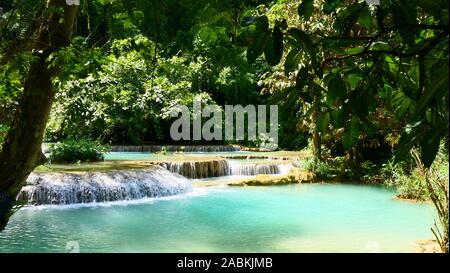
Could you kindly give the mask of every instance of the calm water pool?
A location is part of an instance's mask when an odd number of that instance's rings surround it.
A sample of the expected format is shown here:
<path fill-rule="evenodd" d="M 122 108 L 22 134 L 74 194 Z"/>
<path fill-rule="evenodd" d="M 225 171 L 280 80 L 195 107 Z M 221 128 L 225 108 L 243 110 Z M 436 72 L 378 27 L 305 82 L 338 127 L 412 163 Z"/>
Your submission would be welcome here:
<path fill-rule="evenodd" d="M 81 252 L 352 252 L 413 252 L 415 240 L 433 238 L 430 229 L 433 222 L 432 206 L 392 200 L 393 192 L 380 187 L 353 185 L 304 184 L 272 187 L 252 187 L 238 188 L 232 187 L 196 188 L 193 193 L 177 197 L 131 203 L 120 203 L 82 207 L 56 207 L 24 208 L 14 215 L 6 230 L 0 233 L 0 252 L 66 252 L 66 243 L 77 242 Z"/>
<path fill-rule="evenodd" d="M 291 156 L 298 156 L 302 154 L 299 152 L 286 152 L 282 151 L 278 152 L 262 152 L 240 151 L 233 152 L 201 152 L 171 153 L 163 154 L 159 153 L 139 152 L 111 152 L 105 154 L 105 160 L 167 160 L 182 159 L 183 157 L 190 158 L 203 158 L 201 157 L 215 158 L 231 156 L 266 156 L 268 157 L 273 156 L 275 157 L 280 156 L 284 157 Z"/>

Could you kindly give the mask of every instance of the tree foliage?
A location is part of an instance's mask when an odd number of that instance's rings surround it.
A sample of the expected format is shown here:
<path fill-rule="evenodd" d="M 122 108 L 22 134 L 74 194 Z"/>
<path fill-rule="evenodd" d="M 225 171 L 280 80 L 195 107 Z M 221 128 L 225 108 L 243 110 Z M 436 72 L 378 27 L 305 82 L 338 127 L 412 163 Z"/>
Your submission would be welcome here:
<path fill-rule="evenodd" d="M 290 26 L 285 25 L 286 19 L 274 22 L 273 28 L 266 27 L 266 15 L 260 15 L 244 20 L 242 25 L 255 24 L 257 31 L 248 50 L 251 61 L 266 50 L 277 50 L 276 55 L 282 54 L 283 46 L 271 47 L 272 32 L 278 31 L 281 24 L 284 28 L 281 41 L 286 47 L 284 60 L 265 57 L 270 65 L 284 63 L 284 71 L 288 78 L 290 73 L 297 73 L 295 88 L 299 99 L 310 104 L 315 94 L 320 96 L 320 105 L 312 111 L 318 112 L 320 119 L 314 123 L 324 132 L 323 119 L 329 116 L 333 130 L 343 130 L 342 143 L 346 150 L 353 149 L 362 137 L 374 135 L 380 128 L 379 116 L 381 109 L 395 115 L 404 128 L 395 153 L 397 159 L 404 158 L 412 147 L 417 146 L 421 147 L 421 156 L 425 166 L 429 167 L 435 158 L 441 140 L 448 137 L 448 115 L 449 109 L 448 74 L 448 1 L 421 1 L 391 1 L 381 0 L 379 5 L 369 5 L 364 1 L 345 1 L 335 0 L 315 1 L 305 0 L 300 2 L 297 9 L 299 21 Z"/>

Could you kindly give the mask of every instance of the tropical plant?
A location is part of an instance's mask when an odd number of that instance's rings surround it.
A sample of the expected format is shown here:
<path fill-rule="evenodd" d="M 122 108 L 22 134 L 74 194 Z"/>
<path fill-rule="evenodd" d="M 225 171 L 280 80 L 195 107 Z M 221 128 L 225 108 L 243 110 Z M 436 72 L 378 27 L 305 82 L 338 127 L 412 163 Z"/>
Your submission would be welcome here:
<path fill-rule="evenodd" d="M 86 139 L 66 140 L 66 141 L 55 144 L 50 145 L 48 152 L 50 153 L 49 160 L 52 163 L 72 163 L 89 162 L 104 161 L 104 154 L 109 151 L 109 148 L 100 144 L 100 143 Z"/>

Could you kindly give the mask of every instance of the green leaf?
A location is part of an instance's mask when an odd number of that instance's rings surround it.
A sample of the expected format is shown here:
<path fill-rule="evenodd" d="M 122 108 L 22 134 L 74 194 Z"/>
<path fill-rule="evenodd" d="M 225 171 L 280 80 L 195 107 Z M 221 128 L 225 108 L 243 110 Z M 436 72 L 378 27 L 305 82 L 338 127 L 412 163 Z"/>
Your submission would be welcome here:
<path fill-rule="evenodd" d="M 360 25 L 364 26 L 366 29 L 370 29 L 370 28 L 372 25 L 372 16 L 368 7 L 367 4 L 364 3 L 361 10 L 360 14 L 357 21 Z"/>
<path fill-rule="evenodd" d="M 265 57 L 269 65 L 273 66 L 277 65 L 280 61 L 283 53 L 283 38 L 282 33 L 279 27 L 275 26 L 273 31 L 273 35 L 269 38 L 268 43 L 264 51 Z"/>
<path fill-rule="evenodd" d="M 420 121 L 415 124 L 408 124 L 405 131 L 399 139 L 398 144 L 394 153 L 394 162 L 398 162 L 405 159 L 412 147 L 416 145 L 423 137 L 423 136 L 428 129 L 428 126 L 421 123 Z"/>
<path fill-rule="evenodd" d="M 297 28 L 293 28 L 288 31 L 288 32 L 295 40 L 296 41 L 296 45 L 295 46 L 299 47 L 306 51 L 310 56 L 315 56 L 315 49 L 313 44 L 308 34 L 307 34 L 303 31 Z"/>
<path fill-rule="evenodd" d="M 334 128 L 339 129 L 337 128 L 342 128 L 344 124 L 344 110 L 342 109 L 336 109 L 332 111 L 330 116 L 331 118 L 331 122 Z"/>
<path fill-rule="evenodd" d="M 353 112 L 361 118 L 365 118 L 368 115 L 369 111 L 369 102 L 368 104 L 369 98 L 367 92 L 363 92 L 363 90 L 360 90 L 360 92 L 356 94 L 351 98 L 351 102 L 353 105 Z"/>
<path fill-rule="evenodd" d="M 269 22 L 267 16 L 263 15 L 261 16 L 259 16 L 256 23 L 256 30 L 260 32 L 264 32 L 268 31 L 269 27 Z"/>
<path fill-rule="evenodd" d="M 346 94 L 347 93 L 345 84 L 340 75 L 333 75 L 328 82 L 327 102 L 331 107 L 337 99 L 343 100 Z"/>
<path fill-rule="evenodd" d="M 336 30 L 342 34 L 347 34 L 355 24 L 357 21 L 362 10 L 363 5 L 359 3 L 355 3 L 346 7 L 346 8 L 339 12 L 337 17 L 333 25 L 333 26 Z"/>
<path fill-rule="evenodd" d="M 330 116 L 328 112 L 324 113 L 320 113 L 317 117 L 317 121 L 316 125 L 319 132 L 323 133 L 326 132 L 326 128 L 327 129 L 330 122 Z"/>
<path fill-rule="evenodd" d="M 307 34 L 303 31 L 297 28 L 293 28 L 288 31 L 288 34 L 292 36 L 295 41 L 296 44 L 294 46 L 300 47 L 302 49 L 308 54 L 311 60 L 312 65 L 315 72 L 318 77 L 321 78 L 323 77 L 323 71 L 321 65 L 318 60 L 317 57 L 315 48 L 308 34 Z"/>
<path fill-rule="evenodd" d="M 425 91 L 418 101 L 416 107 L 416 114 L 417 116 L 422 114 L 430 107 L 430 103 L 434 100 L 438 100 L 442 98 L 446 93 L 448 97 L 449 72 L 448 68 L 448 64 L 442 63 L 437 63 L 431 67 L 430 79 L 426 86 Z"/>
<path fill-rule="evenodd" d="M 363 78 L 360 73 L 351 73 L 347 75 L 347 79 L 350 85 L 350 89 L 354 89 L 359 83 L 362 79 Z"/>
<path fill-rule="evenodd" d="M 295 47 L 293 47 L 286 57 L 284 68 L 286 74 L 294 71 L 298 68 L 298 64 L 301 54 L 301 52 L 299 48 Z"/>
<path fill-rule="evenodd" d="M 341 4 L 342 0 L 326 0 L 323 6 L 323 10 L 326 15 L 330 14 Z"/>
<path fill-rule="evenodd" d="M 297 89 L 301 90 L 304 87 L 308 80 L 308 71 L 307 67 L 302 67 L 298 72 L 296 78 L 296 85 Z"/>
<path fill-rule="evenodd" d="M 439 128 L 431 128 L 424 136 L 421 143 L 421 158 L 424 165 L 428 168 L 431 166 L 436 156 L 439 149 L 440 143 L 441 129 Z"/>
<path fill-rule="evenodd" d="M 372 136 L 376 133 L 377 129 L 377 127 L 371 122 L 368 119 L 364 119 L 362 123 L 362 128 L 364 131 L 369 137 Z"/>
<path fill-rule="evenodd" d="M 305 20 L 309 20 L 313 13 L 313 8 L 314 8 L 313 4 L 313 0 L 305 0 L 299 5 L 298 9 L 298 13 L 300 17 L 304 17 Z"/>
<path fill-rule="evenodd" d="M 354 145 L 357 143 L 359 136 L 359 122 L 357 118 L 353 117 L 351 120 L 349 125 L 345 128 L 344 133 L 342 138 L 342 142 L 345 149 L 348 150 Z"/>

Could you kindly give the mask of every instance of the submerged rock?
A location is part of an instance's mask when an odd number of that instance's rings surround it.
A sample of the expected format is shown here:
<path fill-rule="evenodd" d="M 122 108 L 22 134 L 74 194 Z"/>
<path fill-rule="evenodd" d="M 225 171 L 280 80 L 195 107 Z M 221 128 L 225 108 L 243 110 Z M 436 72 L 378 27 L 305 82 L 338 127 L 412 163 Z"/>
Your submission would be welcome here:
<path fill-rule="evenodd" d="M 302 171 L 294 167 L 289 173 L 282 175 L 278 176 L 266 175 L 257 175 L 257 177 L 240 179 L 229 183 L 228 185 L 233 186 L 261 186 L 280 185 L 297 183 L 310 182 L 312 179 L 312 175 L 310 172 Z"/>
<path fill-rule="evenodd" d="M 420 241 L 416 241 L 416 247 L 414 252 L 419 253 L 442 253 L 442 251 L 437 241 L 435 240 L 418 240 Z"/>

